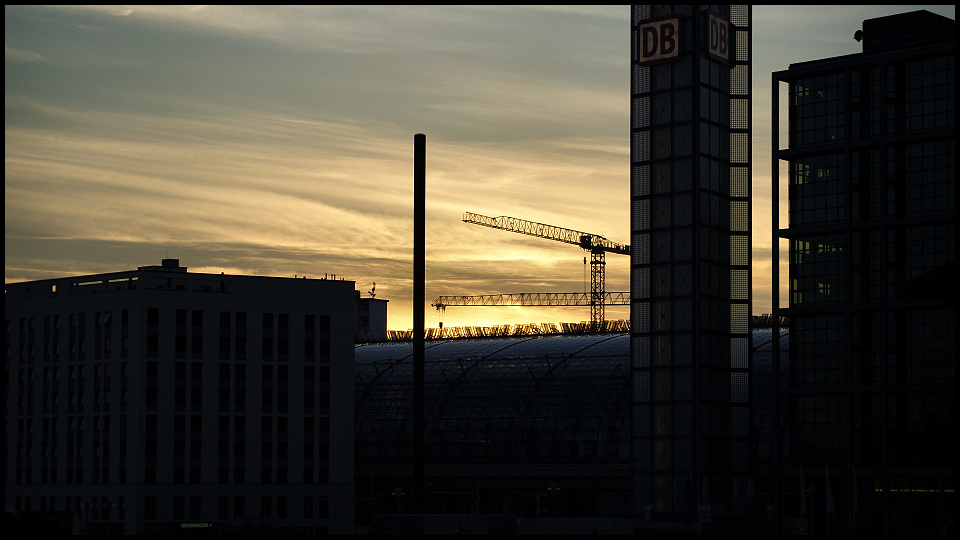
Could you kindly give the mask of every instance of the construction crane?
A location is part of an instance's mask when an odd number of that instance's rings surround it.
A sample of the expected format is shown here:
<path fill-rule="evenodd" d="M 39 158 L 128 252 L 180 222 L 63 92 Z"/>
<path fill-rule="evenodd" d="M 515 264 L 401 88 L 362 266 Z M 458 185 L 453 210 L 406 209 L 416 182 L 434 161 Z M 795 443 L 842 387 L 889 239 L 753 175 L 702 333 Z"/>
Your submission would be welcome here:
<path fill-rule="evenodd" d="M 586 306 L 591 305 L 591 296 L 586 293 L 521 293 L 517 294 L 502 294 L 467 296 L 441 296 L 430 305 L 440 310 L 450 306 Z M 604 296 L 603 305 L 630 305 L 630 297 L 629 292 L 606 292 Z"/>
<path fill-rule="evenodd" d="M 576 245 L 590 251 L 591 285 L 590 299 L 591 321 L 596 328 L 604 322 L 604 306 L 607 302 L 604 283 L 605 252 L 630 255 L 631 249 L 629 245 L 615 243 L 599 235 L 505 216 L 490 217 L 468 212 L 463 217 L 464 222 Z M 438 300 L 443 306 L 450 305 L 491 305 L 477 303 L 463 304 L 443 303 Z M 571 304 L 541 303 L 535 305 L 579 305 Z M 496 295 L 500 296 L 525 296 L 523 295 Z M 464 298 L 483 298 L 481 297 L 460 297 Z M 551 294 L 568 294 L 566 293 L 547 293 Z M 520 305 L 534 305 L 529 303 Z M 628 298 L 625 303 L 629 303 Z"/>

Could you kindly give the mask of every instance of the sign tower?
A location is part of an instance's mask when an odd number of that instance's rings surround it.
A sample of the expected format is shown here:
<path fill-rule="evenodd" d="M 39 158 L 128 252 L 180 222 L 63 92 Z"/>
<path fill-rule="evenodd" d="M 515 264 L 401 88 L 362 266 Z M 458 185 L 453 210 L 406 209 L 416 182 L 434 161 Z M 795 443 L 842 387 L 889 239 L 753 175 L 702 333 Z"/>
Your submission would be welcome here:
<path fill-rule="evenodd" d="M 632 464 L 634 516 L 675 520 L 695 519 L 697 505 L 719 505 L 740 513 L 746 501 L 749 471 L 750 266 L 751 112 L 750 104 L 751 58 L 750 47 L 751 7 L 666 5 L 632 7 L 631 146 L 631 225 L 632 235 L 631 290 Z"/>

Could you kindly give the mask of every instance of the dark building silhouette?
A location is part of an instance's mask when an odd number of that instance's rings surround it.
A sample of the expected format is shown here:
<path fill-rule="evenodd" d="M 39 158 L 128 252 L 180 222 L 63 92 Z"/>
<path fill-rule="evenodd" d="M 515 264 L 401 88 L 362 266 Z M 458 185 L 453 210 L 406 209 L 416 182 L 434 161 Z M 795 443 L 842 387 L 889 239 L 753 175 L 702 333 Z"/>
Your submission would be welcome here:
<path fill-rule="evenodd" d="M 630 445 L 631 431 L 630 335 L 626 332 L 434 340 L 427 341 L 425 350 L 426 450 L 425 481 L 429 484 L 424 513 L 431 515 L 493 515 L 517 517 L 516 533 L 552 533 L 551 517 L 561 518 L 561 530 L 573 534 L 589 534 L 594 526 L 604 534 L 628 531 L 654 516 L 650 513 L 631 513 Z M 409 461 L 412 451 L 412 345 L 411 341 L 358 345 L 356 349 L 355 410 L 356 487 L 361 506 L 358 517 L 364 524 L 369 516 L 394 516 L 411 508 Z M 693 517 L 693 526 L 702 531 L 744 532 L 743 522 L 759 515 L 761 525 L 767 521 L 765 510 L 747 497 L 749 480 L 742 481 L 744 496 L 736 508 L 714 504 L 728 497 L 730 492 L 706 492 L 706 511 Z M 753 330 L 753 338 L 760 346 L 753 361 L 759 365 L 760 386 L 766 387 L 771 371 L 770 328 Z M 772 431 L 758 433 L 757 445 L 768 450 L 772 444 Z M 392 533 L 397 525 L 394 519 L 379 528 L 374 518 L 372 532 Z M 464 534 L 481 533 L 492 529 L 464 528 Z M 394 493 L 397 486 L 405 494 L 398 500 Z"/>
<path fill-rule="evenodd" d="M 749 484 L 750 316 L 751 66 L 751 10 L 749 6 L 654 5 L 632 7 L 631 125 L 632 323 L 631 329 L 632 441 L 633 515 L 651 514 L 652 520 L 687 521 L 701 507 L 717 503 L 731 510 L 746 499 Z"/>
<path fill-rule="evenodd" d="M 353 281 L 342 281 L 190 273 L 175 259 L 164 259 L 162 266 L 146 266 L 134 271 L 5 284 L 5 387 L 6 397 L 5 508 L 19 512 L 18 523 L 70 513 L 75 532 L 142 534 L 146 533 L 326 531 L 343 534 L 353 533 L 353 411 L 351 403 L 357 300 Z"/>
<path fill-rule="evenodd" d="M 862 53 L 789 65 L 789 70 L 772 73 L 774 130 L 777 134 L 780 82 L 788 85 L 789 145 L 783 150 L 774 138 L 773 157 L 774 201 L 780 185 L 779 162 L 788 164 L 789 226 L 777 235 L 789 240 L 789 305 L 773 314 L 790 316 L 789 387 L 779 393 L 789 405 L 777 415 L 790 428 L 787 442 L 774 446 L 778 482 L 776 501 L 779 523 L 800 517 L 801 473 L 805 480 L 809 525 L 815 533 L 905 533 L 955 531 L 956 305 L 955 22 L 924 10 L 863 21 L 863 30 L 849 30 L 864 45 Z M 774 225 L 780 220 L 774 205 Z"/>

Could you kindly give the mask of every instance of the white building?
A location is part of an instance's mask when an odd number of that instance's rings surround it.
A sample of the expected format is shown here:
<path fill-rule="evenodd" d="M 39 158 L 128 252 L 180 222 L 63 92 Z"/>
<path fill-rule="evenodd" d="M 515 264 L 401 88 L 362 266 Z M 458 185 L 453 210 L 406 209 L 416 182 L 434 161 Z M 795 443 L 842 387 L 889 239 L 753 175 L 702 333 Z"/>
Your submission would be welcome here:
<path fill-rule="evenodd" d="M 310 531 L 352 534 L 354 521 L 353 380 L 357 305 L 354 282 L 187 273 L 177 259 L 165 259 L 162 264 L 131 271 L 5 285 L 6 476 L 5 507 L 23 512 L 73 511 L 74 531 L 144 533 L 203 528 L 237 532 Z"/>

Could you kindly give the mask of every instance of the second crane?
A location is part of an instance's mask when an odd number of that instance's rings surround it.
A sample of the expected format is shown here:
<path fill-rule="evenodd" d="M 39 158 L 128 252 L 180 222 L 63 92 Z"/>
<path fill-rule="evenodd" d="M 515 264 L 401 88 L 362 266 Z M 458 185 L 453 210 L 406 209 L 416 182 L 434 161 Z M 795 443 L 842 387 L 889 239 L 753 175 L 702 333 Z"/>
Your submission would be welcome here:
<path fill-rule="evenodd" d="M 604 322 L 605 287 L 604 282 L 605 252 L 628 255 L 632 252 L 630 246 L 613 242 L 599 235 L 584 232 L 506 216 L 490 217 L 468 212 L 463 217 L 464 222 L 576 245 L 591 252 L 590 268 L 591 272 L 591 321 L 596 325 Z"/>

